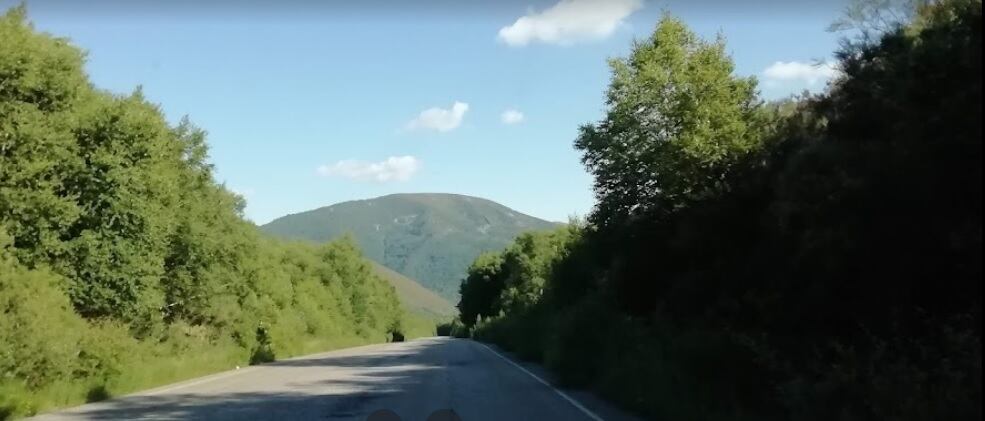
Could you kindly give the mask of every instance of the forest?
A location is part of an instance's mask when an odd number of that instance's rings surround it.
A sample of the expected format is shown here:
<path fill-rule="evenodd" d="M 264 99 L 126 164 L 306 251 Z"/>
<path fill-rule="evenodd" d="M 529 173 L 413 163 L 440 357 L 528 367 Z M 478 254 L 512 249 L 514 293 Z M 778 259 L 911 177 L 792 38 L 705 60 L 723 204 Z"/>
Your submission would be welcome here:
<path fill-rule="evenodd" d="M 473 263 L 461 285 L 460 320 L 451 333 L 492 342 L 524 358 L 544 363 L 563 385 L 590 389 L 650 419 L 698 420 L 981 420 L 982 196 L 981 2 L 976 0 L 925 1 L 899 15 L 862 8 L 833 26 L 849 30 L 837 55 L 839 74 L 823 92 L 768 102 L 758 97 L 756 78 L 737 76 L 724 39 L 704 40 L 669 13 L 661 19 L 651 37 L 637 41 L 627 56 L 613 60 L 603 119 L 581 127 L 575 145 L 593 178 L 597 204 L 588 218 L 551 231 L 524 234 L 503 251 L 483 255 Z"/>
<path fill-rule="evenodd" d="M 0 342 L 0 419 L 34 414 L 48 409 L 95 400 L 216 371 L 344 346 L 431 334 L 426 324 L 404 313 L 391 285 L 377 276 L 350 239 L 319 245 L 274 240 L 263 235 L 243 215 L 245 200 L 214 181 L 204 133 L 187 119 L 171 125 L 159 108 L 143 97 L 139 88 L 127 95 L 110 94 L 91 85 L 83 69 L 85 54 L 68 41 L 32 29 L 22 5 L 0 15 Z"/>

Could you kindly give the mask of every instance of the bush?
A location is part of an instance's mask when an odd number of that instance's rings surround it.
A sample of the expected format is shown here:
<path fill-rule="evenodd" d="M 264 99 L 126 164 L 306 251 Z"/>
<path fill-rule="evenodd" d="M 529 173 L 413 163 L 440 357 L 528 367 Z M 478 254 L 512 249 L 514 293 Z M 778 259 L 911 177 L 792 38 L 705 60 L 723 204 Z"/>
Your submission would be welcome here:
<path fill-rule="evenodd" d="M 64 281 L 59 277 L 45 271 L 31 271 L 19 265 L 8 256 L 5 246 L 0 243 L 0 315 L 0 372 L 0 381 L 5 378 L 12 378 L 24 383 L 28 389 L 39 389 L 57 380 L 76 376 L 78 346 L 87 334 L 87 324 L 72 311 L 68 298 L 57 286 Z"/>
<path fill-rule="evenodd" d="M 252 365 L 275 361 L 275 354 L 269 334 L 268 329 L 261 325 L 256 331 L 256 346 L 251 355 L 249 363 Z"/>
<path fill-rule="evenodd" d="M 590 298 L 565 309 L 555 317 L 549 330 L 540 333 L 550 339 L 544 350 L 544 361 L 546 366 L 559 375 L 558 379 L 562 384 L 575 387 L 590 387 L 603 371 L 602 364 L 607 361 L 605 351 L 610 348 L 610 341 L 613 330 L 620 327 L 618 319 L 613 317 L 615 313 L 599 300 Z"/>
<path fill-rule="evenodd" d="M 452 321 L 441 323 L 437 325 L 436 332 L 438 336 L 449 336 L 459 338 L 467 338 L 471 336 L 470 328 L 469 329 L 457 319 L 453 319 Z"/>

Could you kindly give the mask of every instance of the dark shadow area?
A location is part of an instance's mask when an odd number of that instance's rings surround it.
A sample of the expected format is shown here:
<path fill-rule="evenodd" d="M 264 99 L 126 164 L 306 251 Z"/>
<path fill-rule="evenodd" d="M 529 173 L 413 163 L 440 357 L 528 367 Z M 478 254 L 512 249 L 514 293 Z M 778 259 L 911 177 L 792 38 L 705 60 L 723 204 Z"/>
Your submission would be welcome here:
<path fill-rule="evenodd" d="M 0 406 L 0 421 L 4 421 L 6 420 L 12 415 L 13 411 L 13 407 L 9 406 Z"/>
<path fill-rule="evenodd" d="M 462 421 L 461 417 L 452 409 L 442 409 L 437 411 L 436 411 L 429 416 L 426 421 Z"/>
<path fill-rule="evenodd" d="M 136 395 L 117 398 L 62 413 L 70 419 L 128 420 L 133 419 L 232 420 L 364 420 L 372 412 L 388 408 L 382 399 L 411 392 L 425 382 L 432 371 L 448 369 L 444 364 L 429 364 L 428 361 L 441 361 L 438 344 L 424 343 L 397 352 L 369 355 L 333 356 L 266 363 L 261 376 L 239 377 L 236 389 L 268 389 L 255 384 L 270 376 L 293 379 L 296 367 L 305 371 L 297 371 L 297 381 L 272 381 L 268 390 L 210 392 L 208 385 L 193 392 L 177 392 L 155 395 Z M 312 369 L 337 369 L 322 375 L 312 375 Z M 105 393 L 105 389 L 94 388 L 90 395 L 95 396 Z M 413 353 L 417 358 L 406 358 Z"/>
<path fill-rule="evenodd" d="M 372 413 L 366 418 L 366 421 L 402 421 L 402 418 L 394 412 L 390 410 L 382 409 L 384 410 L 379 410 Z"/>
<path fill-rule="evenodd" d="M 89 389 L 86 396 L 86 402 L 90 403 L 102 401 L 109 399 L 111 396 L 107 389 L 106 389 L 105 385 L 98 385 Z"/>
<path fill-rule="evenodd" d="M 402 351 L 389 353 L 384 355 L 357 355 L 340 357 L 338 356 L 332 356 L 294 359 L 271 362 L 263 365 L 266 366 L 316 367 L 320 366 L 343 367 L 374 367 L 387 364 L 396 364 L 403 363 L 399 360 L 424 352 L 429 352 L 433 344 L 425 343 L 411 343 L 404 346 Z"/>

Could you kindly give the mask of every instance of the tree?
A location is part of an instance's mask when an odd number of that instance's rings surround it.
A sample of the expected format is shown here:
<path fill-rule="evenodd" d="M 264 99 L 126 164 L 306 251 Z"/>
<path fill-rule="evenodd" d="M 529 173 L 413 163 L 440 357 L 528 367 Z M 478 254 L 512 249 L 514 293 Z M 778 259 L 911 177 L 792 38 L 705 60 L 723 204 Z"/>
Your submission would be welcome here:
<path fill-rule="evenodd" d="M 459 318 L 467 327 L 472 327 L 480 316 L 490 317 L 498 315 L 501 309 L 500 302 L 500 296 L 504 288 L 505 275 L 502 268 L 503 258 L 502 253 L 484 253 L 477 258 L 468 269 L 466 278 L 462 281 L 459 291 L 461 298 L 457 306 L 459 310 Z"/>
<path fill-rule="evenodd" d="M 252 353 L 255 361 L 314 351 L 345 341 L 381 341 L 401 335 L 403 312 L 392 286 L 372 273 L 354 242 L 346 240 L 319 246 L 287 243 L 264 237 L 242 214 L 245 201 L 214 180 L 204 133 L 185 119 L 175 127 L 138 89 L 130 95 L 115 95 L 93 88 L 83 73 L 83 53 L 64 40 L 33 31 L 21 6 L 0 15 L 0 418 L 30 414 L 52 407 L 177 380 L 175 370 L 156 369 L 180 361 L 190 367 L 183 375 L 205 374 L 205 370 L 244 363 Z M 144 370 L 162 375 L 131 377 L 132 371 Z"/>
<path fill-rule="evenodd" d="M 78 163 L 79 158 L 75 150 L 75 140 L 71 130 L 76 106 L 83 101 L 89 88 L 82 71 L 82 54 L 62 39 L 36 34 L 27 22 L 25 6 L 10 9 L 0 17 L 0 127 L 0 220 L 9 234 L 14 237 L 15 253 L 23 263 L 30 265 L 46 262 L 63 255 L 66 251 L 61 239 L 81 211 L 73 199 L 62 192 L 62 181 Z"/>
<path fill-rule="evenodd" d="M 981 419 L 982 196 L 981 7 L 980 0 L 939 0 L 918 7 L 907 24 L 873 26 L 868 38 L 848 43 L 837 53 L 842 74 L 825 91 L 763 106 L 743 95 L 697 95 L 710 87 L 750 86 L 707 63 L 725 63 L 723 55 L 707 54 L 679 22 L 665 16 L 650 42 L 638 43 L 628 59 L 614 61 L 606 120 L 583 128 L 577 144 L 595 178 L 599 203 L 584 234 L 543 273 L 536 262 L 547 252 L 534 236 L 521 237 L 503 253 L 503 315 L 472 329 L 474 339 L 493 341 L 523 357 L 544 360 L 562 382 L 593 386 L 605 395 L 656 419 L 761 420 L 895 419 L 900 420 Z M 529 306 L 547 272 L 546 295 Z"/>
<path fill-rule="evenodd" d="M 609 61 L 613 73 L 606 100 L 608 110 L 602 122 L 582 126 L 575 147 L 583 152 L 582 160 L 594 177 L 598 206 L 591 219 L 594 224 L 605 226 L 625 220 L 635 215 L 668 213 L 720 191 L 733 163 L 759 145 L 763 123 L 759 112 L 755 79 L 733 76 L 734 64 L 725 52 L 725 42 L 720 36 L 714 43 L 702 40 L 677 19 L 665 14 L 651 37 L 636 44 L 628 57 Z"/>

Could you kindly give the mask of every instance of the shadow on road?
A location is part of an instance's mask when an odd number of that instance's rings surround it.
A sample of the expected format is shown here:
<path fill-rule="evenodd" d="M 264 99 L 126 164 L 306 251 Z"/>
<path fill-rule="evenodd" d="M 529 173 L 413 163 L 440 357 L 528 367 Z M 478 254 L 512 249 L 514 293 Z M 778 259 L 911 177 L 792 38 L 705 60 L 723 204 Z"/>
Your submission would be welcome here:
<path fill-rule="evenodd" d="M 410 343 L 398 352 L 389 352 L 378 355 L 330 356 L 282 361 L 264 364 L 260 370 L 231 377 L 241 381 L 261 383 L 265 377 L 277 377 L 288 381 L 272 381 L 274 388 L 260 384 L 236 385 L 235 389 L 254 389 L 225 392 L 208 387 L 208 383 L 189 393 L 174 392 L 125 396 L 53 415 L 58 419 L 178 419 L 207 420 L 254 420 L 315 419 L 364 420 L 367 413 L 386 408 L 376 403 L 384 398 L 408 392 L 418 386 L 433 372 L 448 369 L 444 364 L 424 365 L 421 361 L 442 361 L 438 344 L 431 342 Z M 342 374 L 329 376 L 311 374 L 316 370 L 322 373 L 329 372 Z"/>

